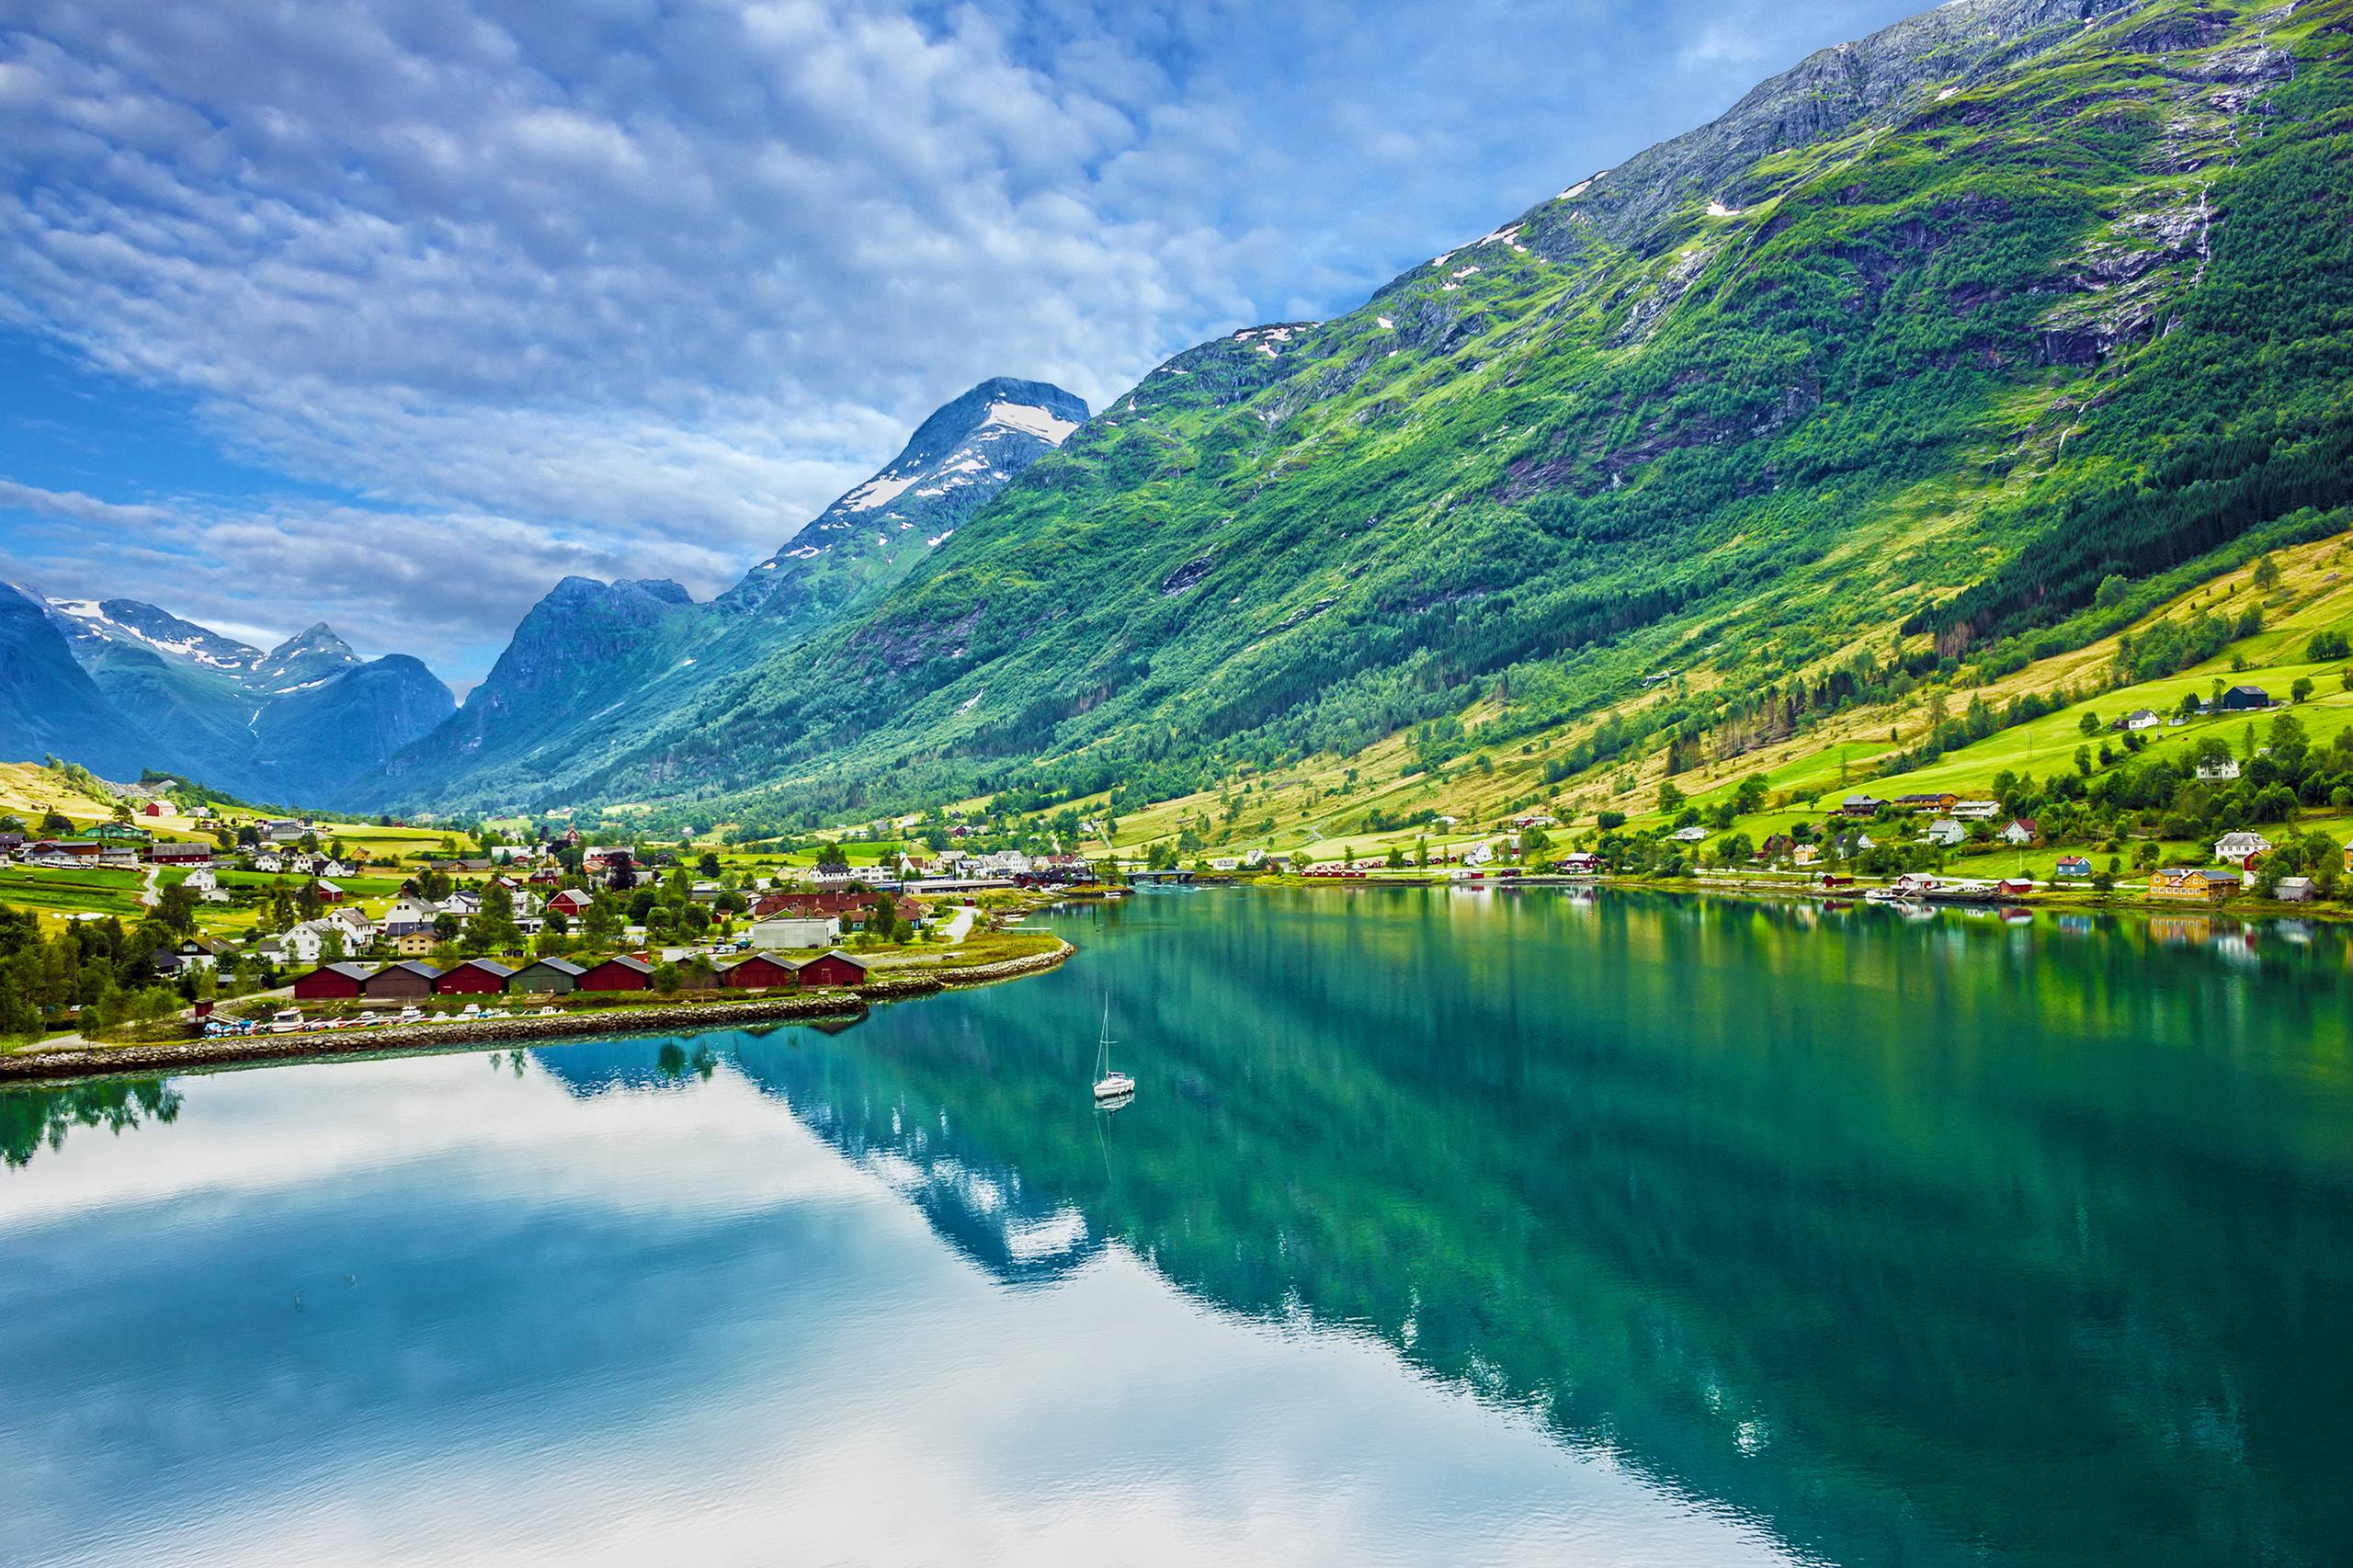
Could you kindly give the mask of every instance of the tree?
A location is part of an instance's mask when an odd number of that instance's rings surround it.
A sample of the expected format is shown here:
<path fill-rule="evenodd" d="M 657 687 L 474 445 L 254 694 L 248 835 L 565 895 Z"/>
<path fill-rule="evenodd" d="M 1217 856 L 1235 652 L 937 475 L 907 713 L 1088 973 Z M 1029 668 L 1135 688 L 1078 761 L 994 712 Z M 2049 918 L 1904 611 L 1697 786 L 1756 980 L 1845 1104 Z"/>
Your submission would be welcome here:
<path fill-rule="evenodd" d="M 494 881 L 485 887 L 481 906 L 468 924 L 464 945 L 475 955 L 494 952 L 504 953 L 517 951 L 522 948 L 522 934 L 514 914 L 514 901 L 509 890 Z"/>
<path fill-rule="evenodd" d="M 70 834 L 75 830 L 72 820 L 61 812 L 51 810 L 45 812 L 41 820 L 41 830 L 44 835 L 52 835 Z"/>
<path fill-rule="evenodd" d="M 1754 814 L 1765 806 L 1768 791 L 1764 778 L 1760 775 L 1752 774 L 1744 778 L 1736 788 L 1733 797 L 1735 812 L 1742 815 Z"/>
<path fill-rule="evenodd" d="M 2291 703 L 2301 704 L 2311 697 L 2314 688 L 2313 682 L 2309 676 L 2298 676 L 2290 682 L 2290 696 Z"/>
<path fill-rule="evenodd" d="M 2101 722 L 2098 715 L 2095 710 L 2086 709 L 2080 716 L 2077 726 L 2080 733 L 2088 738 L 2098 734 L 2101 728 Z"/>
<path fill-rule="evenodd" d="M 665 995 L 674 995 L 679 991 L 682 982 L 681 971 L 676 964 L 665 961 L 654 966 L 652 978 L 656 991 Z"/>
<path fill-rule="evenodd" d="M 195 930 L 194 917 L 198 903 L 197 894 L 183 882 L 162 887 L 155 912 L 156 918 L 166 929 L 184 938 L 193 937 Z"/>
<path fill-rule="evenodd" d="M 1596 821 L 1597 828 L 1604 833 L 1613 832 L 1623 827 L 1628 819 L 1624 812 L 1613 810 L 1602 810 L 1597 813 Z"/>
<path fill-rule="evenodd" d="M 1661 783 L 1657 796 L 1657 809 L 1662 813 L 1671 816 L 1682 808 L 1687 798 L 1684 792 L 1670 780 Z"/>
<path fill-rule="evenodd" d="M 2251 578 L 2254 587 L 2259 592 L 2268 592 L 2277 587 L 2280 580 L 2279 568 L 2268 553 L 2257 558 Z"/>

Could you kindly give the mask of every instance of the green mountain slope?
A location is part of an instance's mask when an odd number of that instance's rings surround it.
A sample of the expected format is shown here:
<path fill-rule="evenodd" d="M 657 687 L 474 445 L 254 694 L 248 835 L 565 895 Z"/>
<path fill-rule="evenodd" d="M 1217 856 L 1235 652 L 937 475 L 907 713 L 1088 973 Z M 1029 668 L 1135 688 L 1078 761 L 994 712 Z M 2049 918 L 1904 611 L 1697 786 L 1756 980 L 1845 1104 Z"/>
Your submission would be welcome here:
<path fill-rule="evenodd" d="M 1344 754 L 1483 699 L 1500 705 L 1500 735 L 1531 733 L 1630 701 L 1654 675 L 1687 677 L 1586 748 L 1581 767 L 1667 734 L 1693 744 L 1762 700 L 1788 725 L 1844 697 L 1836 667 L 1868 639 L 1902 679 L 1963 658 L 2001 663 L 2099 632 L 2101 585 L 2188 563 L 2248 531 L 2310 532 L 2342 525 L 2353 331 L 2353 108 L 2346 97 L 2348 0 L 2240 12 L 2178 0 L 1964 0 L 1802 62 L 1709 126 L 1588 178 L 1486 236 L 1419 267 L 1341 319 L 1251 329 L 1178 356 L 1026 473 L 881 602 L 649 721 L 642 742 L 567 790 L 697 816 L 810 817 L 994 789 L 1040 801 L 1115 787 L 1152 799 L 1313 753 Z"/>

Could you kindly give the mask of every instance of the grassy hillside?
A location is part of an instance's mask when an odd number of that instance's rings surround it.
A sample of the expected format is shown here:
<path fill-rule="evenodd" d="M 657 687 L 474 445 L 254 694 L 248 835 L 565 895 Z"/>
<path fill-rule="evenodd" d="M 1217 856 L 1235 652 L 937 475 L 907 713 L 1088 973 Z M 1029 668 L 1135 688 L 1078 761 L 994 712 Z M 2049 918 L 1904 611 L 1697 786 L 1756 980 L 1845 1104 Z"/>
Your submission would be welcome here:
<path fill-rule="evenodd" d="M 1937 686 L 1972 691 L 2088 648 L 2260 549 L 2333 534 L 2353 493 L 2353 138 L 2345 79 L 2349 0 L 2241 16 L 2175 2 L 2096 6 L 1963 0 L 1768 82 L 1721 121 L 1588 180 L 1329 322 L 1252 329 L 1179 356 L 1038 464 L 914 573 L 882 608 L 645 722 L 578 793 L 640 804 L 668 823 L 810 822 L 980 793 L 1017 806 L 1221 799 L 1263 778 L 1297 796 L 1331 770 L 1439 763 L 1469 727 L 1494 751 L 1551 744 L 1552 770 L 1588 797 L 1651 767 L 1688 767 L 1801 738 L 1824 756 L 1849 713 Z"/>

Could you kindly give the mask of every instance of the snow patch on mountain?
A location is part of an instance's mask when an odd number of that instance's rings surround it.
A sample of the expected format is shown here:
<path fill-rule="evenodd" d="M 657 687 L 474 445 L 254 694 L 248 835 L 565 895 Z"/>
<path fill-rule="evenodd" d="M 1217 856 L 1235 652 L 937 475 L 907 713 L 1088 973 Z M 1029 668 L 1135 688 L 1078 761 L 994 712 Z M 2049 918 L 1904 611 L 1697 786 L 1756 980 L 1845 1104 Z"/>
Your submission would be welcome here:
<path fill-rule="evenodd" d="M 1079 426 L 1076 421 L 1058 417 L 1049 410 L 1037 406 L 999 402 L 991 403 L 984 423 L 1005 426 L 1034 436 L 1058 446 Z"/>
<path fill-rule="evenodd" d="M 902 478 L 893 477 L 888 474 L 879 475 L 845 495 L 840 504 L 846 509 L 853 511 L 871 510 L 888 504 L 912 485 L 922 476 L 918 473 Z"/>

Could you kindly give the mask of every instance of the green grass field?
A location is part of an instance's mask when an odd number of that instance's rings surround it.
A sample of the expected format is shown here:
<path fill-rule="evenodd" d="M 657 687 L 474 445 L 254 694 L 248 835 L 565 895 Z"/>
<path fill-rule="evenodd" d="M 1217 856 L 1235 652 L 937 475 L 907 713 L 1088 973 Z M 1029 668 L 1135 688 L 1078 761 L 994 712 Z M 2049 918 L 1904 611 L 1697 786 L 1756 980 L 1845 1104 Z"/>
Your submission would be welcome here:
<path fill-rule="evenodd" d="M 52 914 L 92 913 L 135 919 L 143 912 L 136 899 L 143 880 L 139 872 L 95 868 L 64 869 L 0 866 L 0 903 Z"/>

